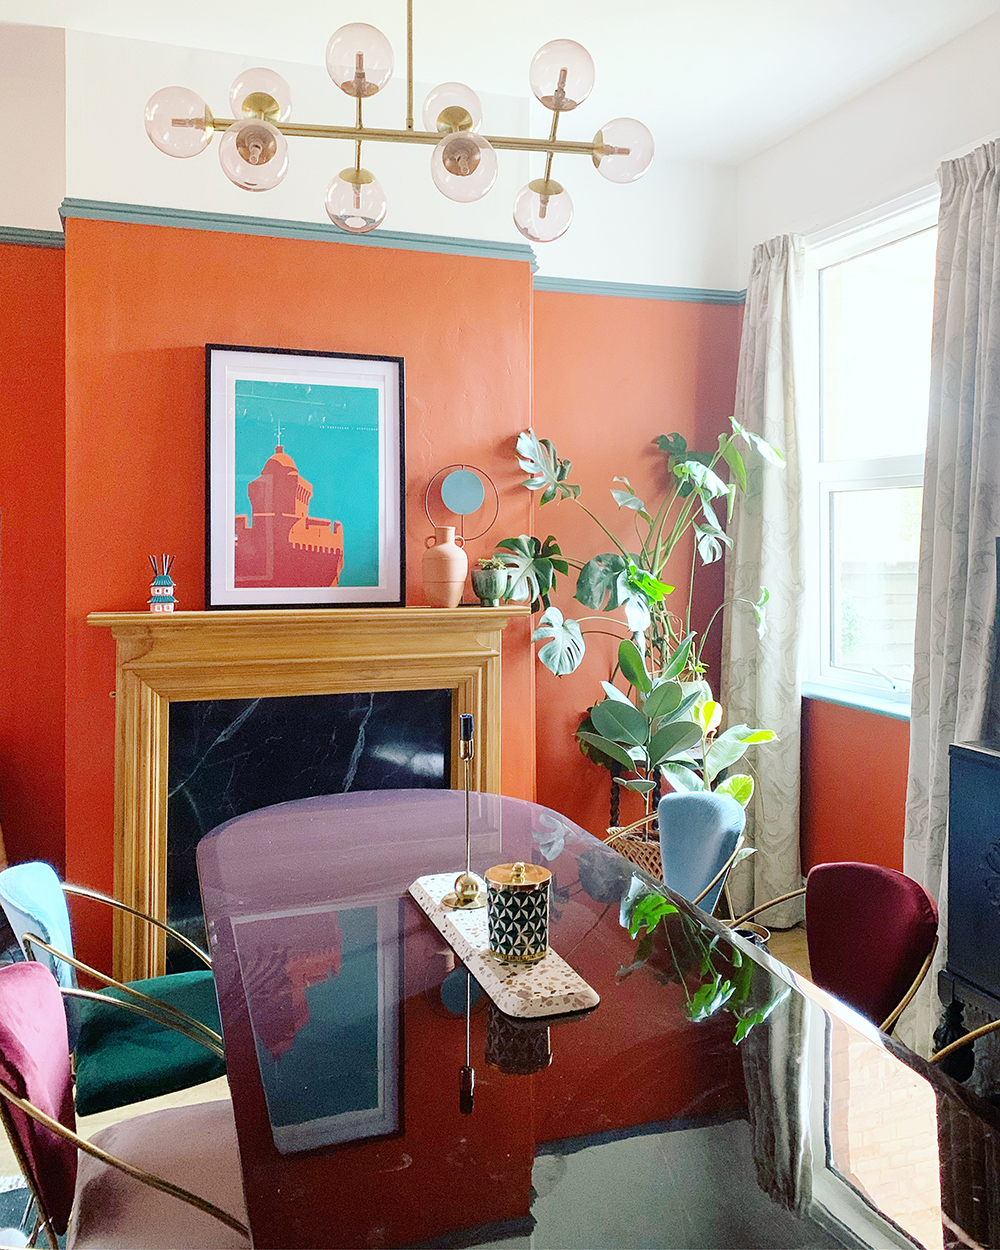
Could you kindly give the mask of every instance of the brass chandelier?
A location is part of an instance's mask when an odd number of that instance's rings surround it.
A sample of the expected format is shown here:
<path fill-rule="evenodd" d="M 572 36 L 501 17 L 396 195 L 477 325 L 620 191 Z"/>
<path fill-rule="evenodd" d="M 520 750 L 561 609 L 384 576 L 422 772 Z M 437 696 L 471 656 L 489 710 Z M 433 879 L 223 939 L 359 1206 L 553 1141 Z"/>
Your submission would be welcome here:
<path fill-rule="evenodd" d="M 333 224 L 352 234 L 369 233 L 384 222 L 387 206 L 385 191 L 376 177 L 361 164 L 364 141 L 434 145 L 430 170 L 434 184 L 448 199 L 469 204 L 486 196 L 497 175 L 497 149 L 546 154 L 544 176 L 527 183 L 514 197 L 513 218 L 519 232 L 534 243 L 550 242 L 565 233 L 573 219 L 573 203 L 563 186 L 551 176 L 555 154 L 589 155 L 599 174 L 613 183 L 630 183 L 642 176 L 651 162 L 655 145 L 648 129 L 633 118 L 617 118 L 603 125 L 591 142 L 558 140 L 559 116 L 576 108 L 589 96 L 595 77 L 594 61 L 579 43 L 566 39 L 552 40 L 537 51 L 528 67 L 532 94 L 553 114 L 548 140 L 481 135 L 482 108 L 477 94 L 462 83 L 448 82 L 433 88 L 422 105 L 423 130 L 413 129 L 413 0 L 407 0 L 407 113 L 405 130 L 365 128 L 362 118 L 363 102 L 386 86 L 394 70 L 393 50 L 382 32 L 364 22 L 344 25 L 331 36 L 326 51 L 326 66 L 334 85 L 357 102 L 354 127 L 290 123 L 291 93 L 287 82 L 273 70 L 255 67 L 239 75 L 229 91 L 233 118 L 215 118 L 202 98 L 187 88 L 167 87 L 153 94 L 145 108 L 145 128 L 158 150 L 181 159 L 204 152 L 216 131 L 223 132 L 218 151 L 223 171 L 236 186 L 248 191 L 266 191 L 279 185 L 288 170 L 288 137 L 340 139 L 354 142 L 355 162 L 335 175 L 326 191 L 325 210 Z"/>

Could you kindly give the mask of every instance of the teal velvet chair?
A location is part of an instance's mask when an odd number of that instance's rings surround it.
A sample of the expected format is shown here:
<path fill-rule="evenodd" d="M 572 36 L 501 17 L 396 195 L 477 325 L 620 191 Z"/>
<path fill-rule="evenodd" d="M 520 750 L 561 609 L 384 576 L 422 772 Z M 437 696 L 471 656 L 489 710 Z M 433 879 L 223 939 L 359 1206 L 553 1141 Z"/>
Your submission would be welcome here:
<path fill-rule="evenodd" d="M 709 913 L 713 913 L 740 844 L 746 821 L 744 808 L 728 794 L 673 792 L 661 798 L 657 807 L 663 879 L 668 886 L 683 897 L 696 903 Z"/>
<path fill-rule="evenodd" d="M 77 1114 L 84 1116 L 190 1087 L 224 1074 L 225 1066 L 215 985 L 208 954 L 168 926 L 98 892 L 62 884 L 49 864 L 29 861 L 0 871 L 0 903 L 26 957 L 48 966 L 60 988 L 66 1008 L 69 1042 L 75 1061 Z M 81 963 L 74 955 L 66 895 L 85 897 L 137 915 L 176 938 L 205 964 L 206 968 L 123 984 Z M 76 981 L 80 970 L 107 987 L 97 991 L 81 989 Z"/>

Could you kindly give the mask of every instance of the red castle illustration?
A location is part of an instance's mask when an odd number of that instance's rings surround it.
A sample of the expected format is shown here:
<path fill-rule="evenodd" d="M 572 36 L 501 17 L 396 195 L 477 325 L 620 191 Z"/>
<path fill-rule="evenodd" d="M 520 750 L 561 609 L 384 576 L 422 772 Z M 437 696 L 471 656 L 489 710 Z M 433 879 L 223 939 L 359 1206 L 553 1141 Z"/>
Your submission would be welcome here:
<path fill-rule="evenodd" d="M 314 487 L 299 474 L 296 464 L 279 443 L 255 480 L 247 486 L 252 512 L 252 524 L 244 514 L 235 516 L 235 586 L 240 587 L 325 587 L 337 585 L 344 563 L 343 533 L 341 522 L 309 517 L 308 510 Z"/>

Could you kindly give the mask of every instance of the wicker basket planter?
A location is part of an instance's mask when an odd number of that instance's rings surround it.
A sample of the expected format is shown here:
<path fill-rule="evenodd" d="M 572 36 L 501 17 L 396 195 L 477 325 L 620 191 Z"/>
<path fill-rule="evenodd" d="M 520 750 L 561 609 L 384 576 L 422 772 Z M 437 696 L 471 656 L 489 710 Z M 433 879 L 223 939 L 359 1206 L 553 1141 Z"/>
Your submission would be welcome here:
<path fill-rule="evenodd" d="M 658 835 L 648 833 L 644 827 L 650 824 L 655 818 L 655 813 L 644 817 L 628 826 L 622 827 L 611 827 L 607 831 L 606 845 L 611 846 L 631 862 L 658 880 L 663 881 L 662 862 Z"/>

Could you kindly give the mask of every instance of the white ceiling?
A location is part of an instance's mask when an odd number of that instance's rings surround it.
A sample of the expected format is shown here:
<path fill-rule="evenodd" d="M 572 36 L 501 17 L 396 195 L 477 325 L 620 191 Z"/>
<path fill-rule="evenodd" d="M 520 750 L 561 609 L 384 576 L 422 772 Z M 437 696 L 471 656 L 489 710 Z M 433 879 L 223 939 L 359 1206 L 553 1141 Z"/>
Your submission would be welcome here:
<path fill-rule="evenodd" d="M 518 96 L 527 94 L 527 64 L 539 44 L 556 37 L 574 38 L 589 48 L 597 65 L 597 83 L 587 111 L 597 105 L 602 116 L 635 115 L 653 129 L 660 155 L 732 164 L 745 160 L 1000 10 L 1000 0 L 613 0 L 508 0 L 495 4 L 415 0 L 415 75 L 422 83 L 460 79 L 480 91 Z M 404 62 L 405 0 L 341 0 L 335 4 L 306 0 L 241 0 L 240 4 L 191 0 L 0 0 L 0 21 L 52 26 L 243 54 L 264 64 L 269 59 L 322 64 L 326 42 L 334 27 L 350 21 L 367 21 L 383 29 L 395 47 L 398 71 Z"/>

